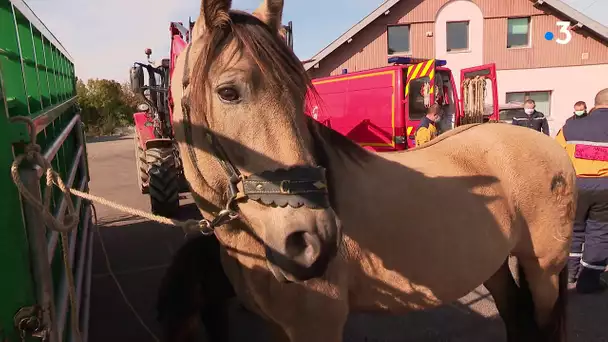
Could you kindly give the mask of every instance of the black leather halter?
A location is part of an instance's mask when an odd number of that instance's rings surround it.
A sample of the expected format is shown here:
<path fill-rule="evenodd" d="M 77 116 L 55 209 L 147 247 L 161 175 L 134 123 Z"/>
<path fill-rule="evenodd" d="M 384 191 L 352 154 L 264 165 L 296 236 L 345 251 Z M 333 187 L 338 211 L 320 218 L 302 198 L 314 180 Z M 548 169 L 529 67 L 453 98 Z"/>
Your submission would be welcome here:
<path fill-rule="evenodd" d="M 231 222 L 239 217 L 235 204 L 237 200 L 248 199 L 257 201 L 267 206 L 291 207 L 298 208 L 303 206 L 314 209 L 330 207 L 325 168 L 318 166 L 297 166 L 254 174 L 247 177 L 243 176 L 230 160 L 215 136 L 208 129 L 205 136 L 211 148 L 211 152 L 218 161 L 226 174 L 229 182 L 227 193 L 228 200 L 224 209 L 217 213 L 212 220 L 205 219 L 201 220 L 199 226 L 202 233 L 206 235 L 212 234 L 215 228 Z M 186 90 L 190 83 L 189 54 L 192 43 L 186 47 L 184 71 L 182 84 L 185 95 L 181 98 L 181 104 L 184 115 L 184 127 L 189 157 L 193 162 L 194 166 L 200 177 L 204 176 L 197 166 L 198 162 L 193 146 L 190 98 L 189 94 Z M 238 188 L 239 183 L 242 183 L 243 190 L 242 195 Z"/>

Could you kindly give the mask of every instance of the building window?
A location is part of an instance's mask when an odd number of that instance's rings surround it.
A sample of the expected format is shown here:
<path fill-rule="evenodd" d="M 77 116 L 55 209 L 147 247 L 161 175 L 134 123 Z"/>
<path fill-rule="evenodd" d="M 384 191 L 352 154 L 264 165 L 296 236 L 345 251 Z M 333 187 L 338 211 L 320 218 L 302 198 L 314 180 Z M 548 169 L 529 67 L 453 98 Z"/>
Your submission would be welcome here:
<path fill-rule="evenodd" d="M 551 116 L 551 91 L 534 91 L 532 92 L 512 92 L 506 94 L 506 103 L 517 102 L 524 104 L 525 100 L 530 99 L 534 100 L 536 105 L 536 111 L 541 112 L 547 117 Z"/>
<path fill-rule="evenodd" d="M 396 25 L 394 26 L 388 26 L 387 30 L 388 42 L 388 55 L 397 54 L 404 54 L 410 52 L 410 25 Z"/>
<path fill-rule="evenodd" d="M 459 22 L 447 22 L 446 27 L 447 51 L 465 51 L 469 49 L 469 21 L 461 21 Z"/>
<path fill-rule="evenodd" d="M 530 18 L 529 17 L 525 18 L 509 18 L 508 21 L 507 46 L 507 48 L 520 47 L 525 47 L 529 46 L 529 38 Z"/>

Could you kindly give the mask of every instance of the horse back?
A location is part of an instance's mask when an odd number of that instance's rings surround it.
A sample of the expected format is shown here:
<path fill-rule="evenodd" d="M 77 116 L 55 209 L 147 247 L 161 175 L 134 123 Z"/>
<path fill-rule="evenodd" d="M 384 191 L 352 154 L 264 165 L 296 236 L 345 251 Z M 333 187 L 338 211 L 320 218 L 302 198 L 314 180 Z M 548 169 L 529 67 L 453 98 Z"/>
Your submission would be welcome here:
<path fill-rule="evenodd" d="M 510 216 L 511 229 L 519 244 L 515 249 L 527 253 L 540 253 L 542 249 L 554 250 L 556 240 L 562 241 L 563 245 L 569 239 L 573 220 L 576 200 L 576 173 L 566 152 L 559 144 L 549 137 L 532 129 L 505 124 L 483 124 L 472 126 L 468 125 L 432 145 L 424 146 L 415 153 L 431 160 L 441 160 L 444 169 L 471 177 L 488 176 L 495 177 L 496 181 L 489 185 L 502 201 Z"/>

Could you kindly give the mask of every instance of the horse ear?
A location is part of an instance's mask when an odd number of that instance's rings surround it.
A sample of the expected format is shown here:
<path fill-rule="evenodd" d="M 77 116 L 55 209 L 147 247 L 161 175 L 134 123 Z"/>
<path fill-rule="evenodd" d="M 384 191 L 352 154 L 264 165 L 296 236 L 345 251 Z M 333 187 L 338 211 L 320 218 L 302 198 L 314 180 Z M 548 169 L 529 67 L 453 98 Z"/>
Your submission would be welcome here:
<path fill-rule="evenodd" d="M 205 30 L 209 30 L 227 25 L 230 19 L 229 12 L 232 4 L 232 0 L 201 0 L 201 5 L 199 18 L 197 20 L 193 29 L 192 36 L 193 39 L 199 38 Z"/>
<path fill-rule="evenodd" d="M 278 32 L 282 32 L 282 15 L 284 4 L 284 0 L 264 0 L 262 4 L 253 12 L 253 15 L 268 25 L 272 29 L 274 29 Z"/>

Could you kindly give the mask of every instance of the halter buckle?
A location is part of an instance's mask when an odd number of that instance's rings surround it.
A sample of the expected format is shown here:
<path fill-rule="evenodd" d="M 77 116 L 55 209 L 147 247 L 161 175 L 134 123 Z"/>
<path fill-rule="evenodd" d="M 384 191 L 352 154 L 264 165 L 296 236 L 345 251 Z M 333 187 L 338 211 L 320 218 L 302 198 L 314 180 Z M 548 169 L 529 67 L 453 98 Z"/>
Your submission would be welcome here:
<path fill-rule="evenodd" d="M 203 219 L 199 221 L 199 229 L 202 235 L 209 236 L 213 234 L 214 232 L 214 228 L 212 224 L 209 220 L 205 219 Z"/>
<path fill-rule="evenodd" d="M 291 191 L 287 186 L 291 183 L 290 180 L 283 180 L 280 182 L 280 186 L 279 188 L 281 193 L 284 194 L 291 194 Z"/>
<path fill-rule="evenodd" d="M 212 228 L 213 227 L 218 227 L 228 223 L 238 218 L 239 214 L 236 212 L 232 210 L 228 209 L 222 209 L 217 215 L 211 223 Z"/>

